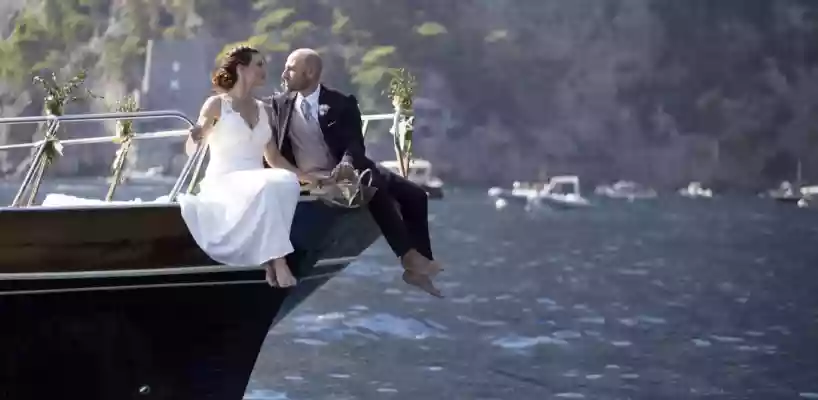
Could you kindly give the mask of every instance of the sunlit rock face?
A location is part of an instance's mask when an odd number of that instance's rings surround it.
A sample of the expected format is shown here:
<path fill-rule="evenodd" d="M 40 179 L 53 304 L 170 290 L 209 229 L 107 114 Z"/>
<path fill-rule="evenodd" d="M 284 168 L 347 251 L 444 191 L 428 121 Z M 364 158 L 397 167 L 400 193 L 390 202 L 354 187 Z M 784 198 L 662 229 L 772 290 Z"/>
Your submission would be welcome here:
<path fill-rule="evenodd" d="M 209 90 L 209 73 L 216 55 L 227 44 L 260 33 L 269 64 L 268 86 L 259 94 L 270 95 L 276 88 L 286 53 L 295 46 L 315 46 L 325 57 L 325 80 L 331 86 L 356 95 L 364 112 L 388 112 L 390 107 L 382 91 L 386 80 L 380 75 L 386 67 L 407 66 L 418 78 L 415 156 L 429 160 L 444 180 L 499 184 L 565 174 L 580 176 L 587 188 L 624 179 L 666 189 L 683 187 L 693 180 L 719 191 L 720 186 L 762 189 L 802 175 L 807 182 L 818 175 L 817 141 L 818 112 L 818 51 L 809 45 L 813 27 L 818 23 L 818 3 L 792 1 L 760 2 L 748 8 L 743 0 L 681 4 L 658 0 L 635 0 L 616 5 L 552 0 L 479 0 L 460 2 L 456 8 L 442 3 L 425 3 L 421 10 L 408 1 L 281 0 L 274 6 L 255 8 L 247 1 L 224 9 L 212 2 L 141 2 L 120 0 L 98 9 L 92 39 L 59 51 L 69 71 L 89 67 L 90 88 L 112 100 L 137 89 L 144 109 L 178 109 L 194 117 Z M 167 175 L 177 172 L 184 159 L 179 141 L 167 140 L 138 144 L 129 157 L 130 169 L 161 168 Z M 98 145 L 69 151 L 52 170 L 60 174 L 107 174 L 115 146 Z M 41 113 L 41 93 L 29 87 L 13 88 L 0 81 L 0 111 L 4 115 L 35 115 Z M 115 68 L 115 52 L 104 51 L 106 40 L 129 34 L 143 43 L 155 38 L 154 50 L 133 57 L 126 68 Z M 394 158 L 385 123 L 372 124 L 368 146 L 375 159 Z M 10 0 L 0 3 L 0 33 L 5 40 L 12 29 L 9 23 L 22 6 L 39 8 L 43 0 Z M 25 170 L 27 153 L 0 154 L 0 175 Z M 33 127 L 0 128 L 0 143 L 32 141 Z M 65 129 L 61 138 L 104 134 L 102 126 Z M 175 128 L 181 125 L 139 123 L 139 131 Z M 30 45 L 31 58 L 39 61 L 47 52 Z M 288 6 L 299 11 L 274 25 Z M 99 106 L 75 106 L 74 112 L 100 111 Z"/>

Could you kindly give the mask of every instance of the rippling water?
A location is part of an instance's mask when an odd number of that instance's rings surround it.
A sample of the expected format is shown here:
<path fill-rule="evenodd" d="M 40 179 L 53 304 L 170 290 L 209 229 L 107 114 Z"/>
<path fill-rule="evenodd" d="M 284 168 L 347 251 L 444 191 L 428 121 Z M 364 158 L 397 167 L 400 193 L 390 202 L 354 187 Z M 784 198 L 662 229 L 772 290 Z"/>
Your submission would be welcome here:
<path fill-rule="evenodd" d="M 439 301 L 408 289 L 399 281 L 399 267 L 382 241 L 271 332 L 258 361 L 247 396 L 254 399 L 560 399 L 661 399 L 720 398 L 753 399 L 818 398 L 818 272 L 818 212 L 753 199 L 709 200 L 672 199 L 633 203 L 598 200 L 594 209 L 527 213 L 511 207 L 497 212 L 480 192 L 455 194 L 434 204 L 431 218 L 438 257 L 449 267 L 441 276 L 447 299 Z"/>
<path fill-rule="evenodd" d="M 269 333 L 245 397 L 256 400 L 345 399 L 680 399 L 703 398 L 748 399 L 818 399 L 818 212 L 756 199 L 693 200 L 672 198 L 633 203 L 597 200 L 592 209 L 528 212 L 512 206 L 497 212 L 481 191 L 459 191 L 432 205 L 431 220 L 437 257 L 448 267 L 439 277 L 448 299 L 438 300 L 409 289 L 399 279 L 399 266 L 382 240 Z M 154 198 L 135 189 L 124 196 Z M 90 187 L 70 193 L 85 196 L 96 190 Z"/>

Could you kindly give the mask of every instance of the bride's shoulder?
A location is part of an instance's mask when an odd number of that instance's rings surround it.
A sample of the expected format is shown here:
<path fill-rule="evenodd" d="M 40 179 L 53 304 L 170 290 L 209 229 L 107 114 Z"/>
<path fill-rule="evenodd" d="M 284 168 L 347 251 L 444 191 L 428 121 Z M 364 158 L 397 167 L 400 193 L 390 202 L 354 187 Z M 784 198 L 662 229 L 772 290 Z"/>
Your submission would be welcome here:
<path fill-rule="evenodd" d="M 207 117 L 218 117 L 221 113 L 222 95 L 212 95 L 206 99 L 202 107 L 200 114 Z"/>

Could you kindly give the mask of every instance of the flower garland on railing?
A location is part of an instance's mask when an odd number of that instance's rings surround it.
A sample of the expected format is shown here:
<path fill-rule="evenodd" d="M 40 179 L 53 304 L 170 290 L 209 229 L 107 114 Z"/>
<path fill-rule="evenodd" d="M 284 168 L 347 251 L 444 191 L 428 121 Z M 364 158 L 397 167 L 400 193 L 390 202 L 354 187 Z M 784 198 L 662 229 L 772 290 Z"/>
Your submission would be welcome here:
<path fill-rule="evenodd" d="M 105 199 L 107 201 L 113 200 L 114 194 L 117 187 L 124 179 L 124 168 L 130 148 L 132 144 L 135 133 L 133 120 L 122 119 L 116 121 L 116 135 L 113 142 L 121 145 L 117 151 L 111 167 L 112 171 L 112 178 Z M 133 95 L 128 95 L 116 103 L 116 112 L 130 113 L 141 111 Z"/>
<path fill-rule="evenodd" d="M 414 114 L 413 105 L 416 83 L 415 77 L 402 67 L 391 71 L 392 79 L 390 80 L 388 96 L 391 98 L 394 109 L 394 115 L 393 126 L 390 131 L 394 138 L 394 146 L 400 172 L 404 178 L 408 177 L 409 168 L 412 158 L 412 145 L 414 126 Z"/>
<path fill-rule="evenodd" d="M 44 113 L 49 116 L 58 117 L 64 115 L 65 107 L 69 102 L 85 99 L 87 97 L 75 95 L 76 90 L 85 83 L 86 75 L 85 71 L 81 71 L 63 84 L 59 84 L 55 73 L 52 73 L 50 79 L 45 79 L 40 76 L 33 77 L 33 83 L 42 87 L 45 92 L 44 105 Z M 53 119 L 46 122 L 46 130 L 43 140 L 36 150 L 32 166 L 34 170 L 33 182 L 29 182 L 31 187 L 27 204 L 32 205 L 35 200 L 46 169 L 50 165 L 62 154 L 63 147 L 58 138 L 59 120 Z M 14 200 L 13 205 L 18 205 L 25 188 L 21 188 Z M 90 90 L 84 89 L 88 97 L 96 97 Z"/>

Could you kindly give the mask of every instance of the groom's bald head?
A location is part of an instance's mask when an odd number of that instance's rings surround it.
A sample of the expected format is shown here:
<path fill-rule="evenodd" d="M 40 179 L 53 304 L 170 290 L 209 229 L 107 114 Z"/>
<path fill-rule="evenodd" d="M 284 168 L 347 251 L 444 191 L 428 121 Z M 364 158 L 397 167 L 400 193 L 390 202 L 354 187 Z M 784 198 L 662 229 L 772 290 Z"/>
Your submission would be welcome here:
<path fill-rule="evenodd" d="M 319 80 L 322 73 L 323 68 L 323 64 L 321 56 L 315 50 L 307 48 L 303 48 L 295 50 L 292 54 L 296 57 L 300 58 L 304 62 L 308 69 L 315 73 Z"/>
<path fill-rule="evenodd" d="M 282 76 L 282 80 L 286 83 L 288 90 L 293 91 L 305 91 L 316 88 L 320 81 L 323 69 L 323 63 L 321 57 L 315 50 L 307 48 L 301 48 L 294 51 L 288 56 Z"/>

